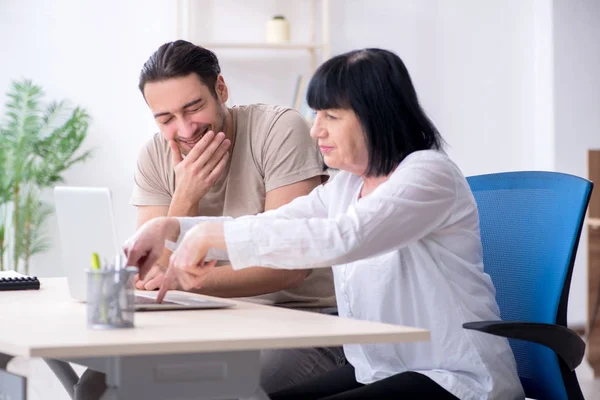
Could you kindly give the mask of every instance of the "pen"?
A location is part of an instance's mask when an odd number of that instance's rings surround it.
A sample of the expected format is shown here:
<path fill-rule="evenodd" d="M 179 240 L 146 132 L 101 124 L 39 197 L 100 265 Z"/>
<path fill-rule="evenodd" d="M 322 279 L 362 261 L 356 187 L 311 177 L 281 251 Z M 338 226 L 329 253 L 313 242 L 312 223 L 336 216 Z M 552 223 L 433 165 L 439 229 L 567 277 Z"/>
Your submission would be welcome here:
<path fill-rule="evenodd" d="M 104 301 L 104 297 L 102 287 L 104 282 L 101 276 L 96 275 L 95 277 L 96 281 L 100 280 L 100 284 L 98 288 L 100 298 L 96 300 L 99 302 L 100 309 L 102 321 L 105 323 L 107 322 L 107 315 L 105 306 Z M 99 255 L 94 251 L 91 256 L 91 264 L 92 270 L 97 271 L 101 271 L 101 263 Z"/>
<path fill-rule="evenodd" d="M 91 265 L 93 270 L 99 270 L 101 269 L 101 265 L 100 258 L 98 254 L 94 252 L 91 256 Z"/>
<path fill-rule="evenodd" d="M 115 270 L 119 270 L 123 268 L 123 259 L 121 253 L 118 253 L 115 257 Z"/>

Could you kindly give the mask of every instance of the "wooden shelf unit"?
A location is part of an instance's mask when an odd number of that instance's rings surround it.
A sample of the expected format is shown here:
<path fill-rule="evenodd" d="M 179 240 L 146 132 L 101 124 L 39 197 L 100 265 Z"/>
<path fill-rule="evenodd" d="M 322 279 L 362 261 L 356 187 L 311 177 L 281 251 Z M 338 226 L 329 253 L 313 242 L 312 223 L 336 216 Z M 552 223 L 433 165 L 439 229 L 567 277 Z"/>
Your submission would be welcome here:
<path fill-rule="evenodd" d="M 588 155 L 588 177 L 595 185 L 591 198 L 588 211 L 587 225 L 588 235 L 588 286 L 587 290 L 588 298 L 588 321 L 586 325 L 587 351 L 587 359 L 593 370 L 596 378 L 600 377 L 600 313 L 598 303 L 600 300 L 600 150 L 589 150 Z"/>
<path fill-rule="evenodd" d="M 176 22 L 177 36 L 181 38 L 198 44 L 209 49 L 265 50 L 304 50 L 308 51 L 310 58 L 311 72 L 317 68 L 319 62 L 327 60 L 330 56 L 330 40 L 329 13 L 330 7 L 329 0 L 310 0 L 311 8 L 309 23 L 310 23 L 310 37 L 307 43 L 277 43 L 237 41 L 233 42 L 215 42 L 198 40 L 191 35 L 190 26 L 192 19 L 190 2 L 193 0 L 177 0 L 177 20 Z M 319 41 L 317 41 L 317 16 L 320 12 L 320 30 L 321 36 Z M 319 10 L 318 3 L 320 3 L 320 11 Z"/>

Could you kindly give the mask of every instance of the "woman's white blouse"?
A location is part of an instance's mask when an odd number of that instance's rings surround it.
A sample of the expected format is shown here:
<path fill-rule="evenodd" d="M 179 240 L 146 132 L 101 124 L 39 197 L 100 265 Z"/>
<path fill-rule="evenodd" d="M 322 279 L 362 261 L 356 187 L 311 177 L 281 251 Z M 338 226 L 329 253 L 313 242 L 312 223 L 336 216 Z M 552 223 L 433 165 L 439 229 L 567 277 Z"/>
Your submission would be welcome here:
<path fill-rule="evenodd" d="M 475 201 L 464 177 L 457 166 L 442 152 L 429 150 L 412 153 L 396 168 L 387 181 L 359 200 L 363 180 L 358 176 L 342 171 L 330 182 L 278 209 L 258 215 L 225 220 L 224 230 L 229 260 L 235 270 L 257 265 L 288 269 L 332 266 L 339 316 L 424 328 L 431 331 L 431 341 L 420 343 L 344 345 L 346 358 L 355 368 L 357 381 L 366 384 L 409 370 L 424 374 L 461 399 L 507 399 L 524 398 L 512 352 L 506 339 L 461 328 L 464 321 L 499 320 L 499 311 L 495 298 L 495 290 L 489 277 L 483 270 L 478 214 Z M 206 218 L 197 218 L 180 218 L 182 233 Z"/>

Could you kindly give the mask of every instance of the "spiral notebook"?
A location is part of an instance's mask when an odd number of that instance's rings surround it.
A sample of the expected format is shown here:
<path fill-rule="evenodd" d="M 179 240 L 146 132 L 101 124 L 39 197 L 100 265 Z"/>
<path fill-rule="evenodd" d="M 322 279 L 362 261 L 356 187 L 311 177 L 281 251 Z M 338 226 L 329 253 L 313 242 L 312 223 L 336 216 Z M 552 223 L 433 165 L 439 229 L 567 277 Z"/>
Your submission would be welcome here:
<path fill-rule="evenodd" d="M 37 277 L 34 277 L 21 274 L 14 271 L 0 271 L 0 291 L 17 290 L 27 290 L 32 289 L 36 290 L 40 288 L 40 283 Z"/>

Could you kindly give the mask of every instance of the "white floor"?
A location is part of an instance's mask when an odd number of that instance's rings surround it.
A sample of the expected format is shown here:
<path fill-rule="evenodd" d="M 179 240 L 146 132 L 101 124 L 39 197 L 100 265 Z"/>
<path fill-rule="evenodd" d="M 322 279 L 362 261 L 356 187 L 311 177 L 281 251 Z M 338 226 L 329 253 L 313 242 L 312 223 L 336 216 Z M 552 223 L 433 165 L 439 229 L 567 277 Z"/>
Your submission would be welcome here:
<path fill-rule="evenodd" d="M 15 358 L 9 364 L 8 371 L 28 377 L 28 400 L 69 400 L 69 396 L 45 363 L 40 359 L 28 359 Z M 600 378 L 596 379 L 593 378 L 593 371 L 585 359 L 583 363 L 577 370 L 578 378 L 584 395 L 586 400 L 600 400 Z M 77 365 L 76 372 L 81 373 L 83 369 Z"/>

